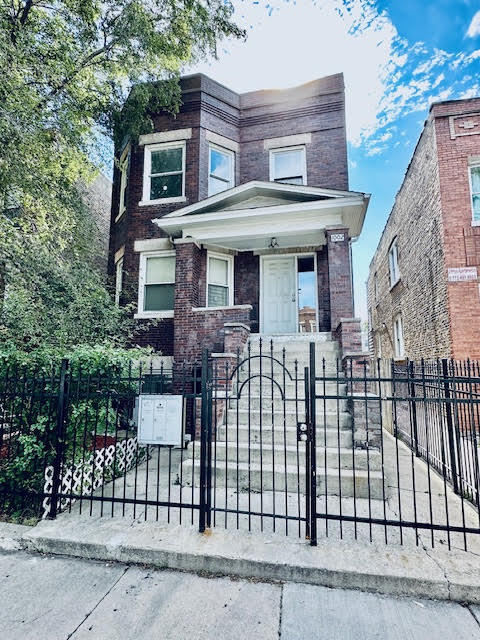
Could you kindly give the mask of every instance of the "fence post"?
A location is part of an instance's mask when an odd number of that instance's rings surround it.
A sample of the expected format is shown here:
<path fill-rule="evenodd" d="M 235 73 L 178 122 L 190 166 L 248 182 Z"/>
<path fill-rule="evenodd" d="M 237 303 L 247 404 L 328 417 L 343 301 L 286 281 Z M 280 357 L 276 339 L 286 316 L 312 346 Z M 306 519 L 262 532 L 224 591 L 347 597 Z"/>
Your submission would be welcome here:
<path fill-rule="evenodd" d="M 412 418 L 413 434 L 415 441 L 414 445 L 415 447 L 415 454 L 418 458 L 420 455 L 418 445 L 418 438 L 417 415 L 417 410 L 415 398 L 416 396 L 414 376 L 415 375 L 414 364 L 413 362 L 409 362 L 408 366 L 409 370 L 410 385 L 410 397 L 413 398 L 411 404 Z"/>
<path fill-rule="evenodd" d="M 205 532 L 206 526 L 210 526 L 210 514 L 208 513 L 210 505 L 210 500 L 208 494 L 210 483 L 208 478 L 209 474 L 208 466 L 211 462 L 208 443 L 209 438 L 210 399 L 209 387 L 211 383 L 209 379 L 208 364 L 208 352 L 205 348 L 202 353 L 201 386 L 201 430 L 200 453 L 200 496 L 199 505 L 200 509 L 199 520 L 199 533 Z"/>
<path fill-rule="evenodd" d="M 310 420 L 309 428 L 310 434 L 309 442 L 310 448 L 310 506 L 310 542 L 311 546 L 317 546 L 317 506 L 316 502 L 317 498 L 316 463 L 316 383 L 315 342 L 310 342 L 310 365 L 309 369 L 310 377 L 310 410 L 309 414 Z"/>
<path fill-rule="evenodd" d="M 310 539 L 311 531 L 311 519 L 310 515 L 311 505 L 311 496 L 310 498 L 311 483 L 310 478 L 311 462 L 310 458 L 311 454 L 310 441 L 311 436 L 310 403 L 310 383 L 309 368 L 305 366 L 304 371 L 305 403 L 305 422 L 307 426 L 307 440 L 305 448 L 305 508 L 306 522 L 305 535 L 307 539 Z"/>
<path fill-rule="evenodd" d="M 450 401 L 451 397 L 448 376 L 448 363 L 447 359 L 442 359 L 442 367 L 444 391 L 446 402 L 446 415 L 447 427 L 448 443 L 450 455 L 450 461 L 452 473 L 452 482 L 454 491 L 457 495 L 459 493 L 457 473 L 455 438 L 451 403 Z M 445 474 L 445 469 L 443 471 Z"/>
<path fill-rule="evenodd" d="M 52 486 L 49 516 L 50 519 L 55 519 L 58 511 L 58 497 L 60 492 L 62 469 L 62 462 L 64 453 L 65 439 L 64 429 L 66 413 L 67 397 L 67 384 L 66 379 L 68 367 L 68 359 L 62 359 L 60 373 L 57 403 L 57 420 L 55 432 L 55 458 L 53 468 Z"/>

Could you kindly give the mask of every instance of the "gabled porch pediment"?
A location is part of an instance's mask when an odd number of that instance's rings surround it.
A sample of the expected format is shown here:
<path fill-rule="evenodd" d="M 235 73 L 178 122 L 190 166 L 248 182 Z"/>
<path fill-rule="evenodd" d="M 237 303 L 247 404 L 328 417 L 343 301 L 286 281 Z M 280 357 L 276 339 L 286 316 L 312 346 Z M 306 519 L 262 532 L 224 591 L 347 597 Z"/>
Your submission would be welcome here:
<path fill-rule="evenodd" d="M 272 237 L 276 237 L 279 245 L 285 247 L 296 247 L 325 244 L 325 228 L 334 226 L 348 228 L 350 237 L 357 237 L 360 233 L 370 196 L 362 193 L 270 182 L 252 181 L 177 210 L 153 222 L 172 237 L 192 237 L 201 242 L 208 242 L 242 251 L 265 248 Z"/>

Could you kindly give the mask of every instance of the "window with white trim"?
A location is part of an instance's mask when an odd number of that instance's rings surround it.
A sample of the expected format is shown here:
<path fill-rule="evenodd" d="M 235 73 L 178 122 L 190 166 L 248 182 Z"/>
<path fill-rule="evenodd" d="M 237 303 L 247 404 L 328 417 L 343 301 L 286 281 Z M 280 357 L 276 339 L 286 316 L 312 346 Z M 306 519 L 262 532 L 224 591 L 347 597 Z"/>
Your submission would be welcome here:
<path fill-rule="evenodd" d="M 306 150 L 305 146 L 300 146 L 296 147 L 290 147 L 270 150 L 270 181 L 292 184 L 307 185 L 306 155 Z"/>
<path fill-rule="evenodd" d="M 124 258 L 122 255 L 115 264 L 115 304 L 119 305 L 123 282 L 123 272 Z"/>
<path fill-rule="evenodd" d="M 392 243 L 390 247 L 388 256 L 389 258 L 390 283 L 391 287 L 395 285 L 400 279 L 400 274 L 398 264 L 398 252 L 397 239 L 395 238 Z"/>
<path fill-rule="evenodd" d="M 480 224 L 480 165 L 470 167 L 470 183 L 471 191 L 472 213 L 472 219 L 474 223 Z"/>
<path fill-rule="evenodd" d="M 212 144 L 209 144 L 209 168 L 208 191 L 208 195 L 211 196 L 235 186 L 234 175 L 234 154 L 233 152 Z"/>
<path fill-rule="evenodd" d="M 375 272 L 373 280 L 374 298 L 374 302 L 377 302 L 378 300 L 378 276 L 377 272 Z"/>
<path fill-rule="evenodd" d="M 233 305 L 233 256 L 212 253 L 207 253 L 207 307 L 224 307 Z"/>
<path fill-rule="evenodd" d="M 161 251 L 140 254 L 139 294 L 138 315 L 153 317 L 172 316 L 174 307 L 175 283 L 175 251 Z"/>
<path fill-rule="evenodd" d="M 377 333 L 376 341 L 377 343 L 377 358 L 382 358 L 382 338 L 380 333 Z"/>
<path fill-rule="evenodd" d="M 397 314 L 394 319 L 394 336 L 395 358 L 401 359 L 405 357 L 404 348 L 403 325 L 401 314 Z"/>
<path fill-rule="evenodd" d="M 144 167 L 143 198 L 142 202 L 146 203 L 167 202 L 184 200 L 185 194 L 185 142 L 169 142 L 144 146 Z"/>

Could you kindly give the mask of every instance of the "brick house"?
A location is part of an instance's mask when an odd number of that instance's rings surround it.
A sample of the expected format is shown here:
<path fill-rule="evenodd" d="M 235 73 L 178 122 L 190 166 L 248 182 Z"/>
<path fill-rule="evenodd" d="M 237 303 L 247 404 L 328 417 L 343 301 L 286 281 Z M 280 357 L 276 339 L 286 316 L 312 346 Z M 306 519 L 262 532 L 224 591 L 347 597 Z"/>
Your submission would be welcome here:
<path fill-rule="evenodd" d="M 480 296 L 478 274 L 480 262 L 480 98 L 441 102 L 433 104 L 370 266 L 368 285 L 368 301 L 370 328 L 370 346 L 376 357 L 413 359 L 439 357 L 480 359 Z"/>
<path fill-rule="evenodd" d="M 329 76 L 292 89 L 237 94 L 200 73 L 181 79 L 182 105 L 176 118 L 160 112 L 154 116 L 154 131 L 129 142 L 118 153 L 120 161 L 114 173 L 110 243 L 110 272 L 116 283 L 116 299 L 121 303 L 135 302 L 139 329 L 148 322 L 147 330 L 137 332 L 137 343 L 150 345 L 168 361 L 198 361 L 203 346 L 220 354 L 244 343 L 250 332 L 270 335 L 299 333 L 302 308 L 313 308 L 312 324 L 318 332 L 342 331 L 341 320 L 348 320 L 342 335 L 359 335 L 359 326 L 354 318 L 350 242 L 361 233 L 369 196 L 348 190 L 347 157 L 343 74 Z"/>

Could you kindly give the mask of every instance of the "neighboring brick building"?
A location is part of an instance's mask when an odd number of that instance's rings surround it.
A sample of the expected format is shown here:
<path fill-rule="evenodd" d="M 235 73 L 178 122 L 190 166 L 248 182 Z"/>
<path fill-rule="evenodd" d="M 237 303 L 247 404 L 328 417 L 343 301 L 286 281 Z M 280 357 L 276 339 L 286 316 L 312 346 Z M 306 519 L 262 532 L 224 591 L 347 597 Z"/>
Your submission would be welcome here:
<path fill-rule="evenodd" d="M 371 348 L 377 357 L 414 359 L 440 357 L 480 359 L 480 302 L 478 272 L 480 265 L 480 98 L 466 99 L 433 104 L 371 264 L 368 283 L 368 298 Z"/>
<path fill-rule="evenodd" d="M 226 334 L 231 335 L 233 325 L 268 334 L 299 332 L 299 304 L 314 307 L 316 331 L 335 330 L 343 318 L 351 320 L 354 312 L 351 271 L 350 240 L 360 234 L 369 198 L 365 194 L 348 191 L 343 75 L 333 75 L 289 90 L 259 91 L 239 95 L 200 74 L 181 79 L 182 105 L 176 118 L 162 113 L 154 116 L 154 130 L 118 150 L 120 161 L 114 175 L 109 273 L 116 274 L 116 297 L 123 303 L 135 301 L 139 325 L 154 317 L 156 325 L 138 333 L 137 340 L 176 360 L 197 360 L 204 346 L 223 353 Z"/>

